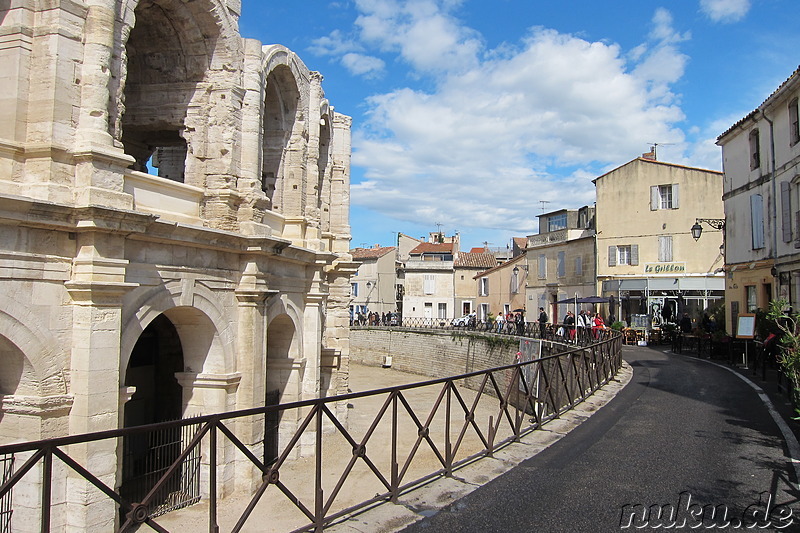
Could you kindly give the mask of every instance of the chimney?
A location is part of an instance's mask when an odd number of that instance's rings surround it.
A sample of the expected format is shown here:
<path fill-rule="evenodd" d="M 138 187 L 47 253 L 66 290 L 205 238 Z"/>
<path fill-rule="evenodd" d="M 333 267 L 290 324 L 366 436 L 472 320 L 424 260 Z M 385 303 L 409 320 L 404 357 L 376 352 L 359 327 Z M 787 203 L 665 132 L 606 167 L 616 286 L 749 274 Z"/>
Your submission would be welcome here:
<path fill-rule="evenodd" d="M 656 157 L 655 149 L 653 148 L 647 153 L 643 153 L 641 157 L 648 160 L 655 161 L 657 160 Z"/>

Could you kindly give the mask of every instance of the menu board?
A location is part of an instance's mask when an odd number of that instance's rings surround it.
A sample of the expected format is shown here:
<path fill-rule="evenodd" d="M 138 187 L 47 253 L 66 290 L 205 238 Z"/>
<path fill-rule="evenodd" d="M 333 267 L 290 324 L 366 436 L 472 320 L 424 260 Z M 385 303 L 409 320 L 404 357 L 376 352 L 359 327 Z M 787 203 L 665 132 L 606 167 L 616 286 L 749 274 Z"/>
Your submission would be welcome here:
<path fill-rule="evenodd" d="M 753 339 L 755 332 L 755 314 L 739 314 L 736 333 L 736 338 Z"/>

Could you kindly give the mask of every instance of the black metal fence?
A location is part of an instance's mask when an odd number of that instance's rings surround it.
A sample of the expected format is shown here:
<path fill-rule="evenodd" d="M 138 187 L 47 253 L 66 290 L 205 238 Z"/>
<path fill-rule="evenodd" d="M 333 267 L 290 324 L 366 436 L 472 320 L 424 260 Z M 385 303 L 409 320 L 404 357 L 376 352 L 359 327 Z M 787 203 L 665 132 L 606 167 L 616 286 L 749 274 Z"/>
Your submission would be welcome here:
<path fill-rule="evenodd" d="M 294 531 L 322 531 L 326 526 L 368 506 L 397 499 L 402 494 L 438 476 L 451 476 L 456 469 L 483 457 L 487 457 L 577 405 L 615 376 L 621 364 L 621 335 L 605 331 L 603 338 L 585 346 L 572 346 L 546 342 L 543 351 L 552 355 L 458 376 L 339 396 L 218 414 L 177 421 L 12 445 L 0 446 L 0 454 L 28 453 L 32 455 L 0 485 L 0 500 L 7 498 L 14 486 L 37 471 L 34 467 L 41 464 L 41 503 L 41 532 L 50 531 L 55 472 L 69 471 L 71 476 L 83 479 L 115 503 L 119 511 L 119 531 L 135 531 L 142 523 L 157 531 L 170 531 L 158 522 L 194 510 L 190 508 L 159 517 L 173 494 L 184 490 L 184 474 L 193 471 L 196 484 L 200 451 L 203 446 L 202 492 L 207 495 L 207 523 L 209 532 L 219 532 L 218 476 L 233 459 L 256 473 L 253 495 L 228 523 L 229 531 L 239 532 L 250 519 L 265 521 L 265 529 L 270 519 L 253 517 L 262 499 L 280 499 L 302 519 Z M 178 439 L 172 439 L 158 475 L 142 479 L 136 490 L 116 490 L 100 480 L 108 472 L 93 472 L 94 464 L 80 464 L 69 455 L 70 445 L 109 442 L 153 442 L 154 435 L 183 435 Z M 285 416 L 291 412 L 297 422 L 295 430 L 280 443 L 278 456 L 267 465 L 262 459 L 270 434 L 253 444 L 237 430 L 254 427 L 272 415 Z M 356 434 L 336 413 L 367 398 L 378 406 L 366 431 Z M 304 444 L 313 458 L 313 473 L 292 476 L 292 459 Z M 332 439 L 338 439 L 350 452 L 331 454 L 327 449 Z M 429 471 L 419 469 L 421 456 L 426 454 L 436 467 Z M 429 394 L 422 402 L 412 396 L 422 392 Z M 54 469 L 54 459 L 66 467 Z M 217 451 L 226 450 L 221 461 Z"/>
<path fill-rule="evenodd" d="M 510 322 L 495 323 L 477 320 L 462 323 L 455 319 L 443 319 L 415 317 L 411 318 L 398 318 L 391 321 L 379 321 L 370 325 L 367 321 L 352 323 L 353 328 L 383 328 L 394 329 L 398 328 L 438 330 L 471 331 L 502 335 L 520 336 L 535 339 L 542 339 L 565 344 L 588 345 L 601 341 L 611 335 L 611 329 L 599 329 L 588 327 L 577 327 L 573 324 L 547 324 L 543 326 L 536 322 L 523 322 L 519 324 Z"/>
<path fill-rule="evenodd" d="M 0 498 L 0 533 L 9 533 L 12 531 L 11 526 L 11 520 L 13 512 L 12 505 L 12 493 L 9 491 Z M 14 454 L 4 454 L 0 456 L 0 479 L 4 485 L 8 482 L 12 474 L 14 462 Z"/>

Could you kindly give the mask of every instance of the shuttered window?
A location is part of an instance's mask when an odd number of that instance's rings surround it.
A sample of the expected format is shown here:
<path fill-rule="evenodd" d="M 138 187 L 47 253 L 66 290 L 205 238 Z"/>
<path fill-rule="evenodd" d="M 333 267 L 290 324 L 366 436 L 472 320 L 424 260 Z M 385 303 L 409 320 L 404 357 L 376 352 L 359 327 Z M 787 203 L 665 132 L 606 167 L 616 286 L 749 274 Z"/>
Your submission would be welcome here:
<path fill-rule="evenodd" d="M 673 240 L 672 236 L 659 236 L 658 239 L 659 249 L 658 254 L 658 260 L 661 262 L 671 262 L 673 259 L 673 252 L 672 248 Z"/>
<path fill-rule="evenodd" d="M 764 235 L 763 202 L 763 197 L 759 194 L 755 194 L 750 197 L 751 202 L 751 226 L 752 248 L 755 249 L 759 249 L 764 248 L 765 244 Z"/>
<path fill-rule="evenodd" d="M 435 276 L 431 274 L 424 274 L 424 285 L 423 289 L 425 294 L 434 294 L 435 290 Z"/>
<path fill-rule="evenodd" d="M 540 254 L 538 260 L 538 279 L 546 279 L 547 275 L 546 262 L 546 257 L 544 254 Z"/>
<path fill-rule="evenodd" d="M 558 252 L 557 267 L 557 277 L 562 278 L 566 276 L 565 257 L 565 252 L 563 251 Z"/>
<path fill-rule="evenodd" d="M 787 243 L 792 241 L 792 225 L 791 202 L 791 197 L 790 182 L 786 181 L 780 183 L 781 193 L 781 221 L 783 242 Z"/>

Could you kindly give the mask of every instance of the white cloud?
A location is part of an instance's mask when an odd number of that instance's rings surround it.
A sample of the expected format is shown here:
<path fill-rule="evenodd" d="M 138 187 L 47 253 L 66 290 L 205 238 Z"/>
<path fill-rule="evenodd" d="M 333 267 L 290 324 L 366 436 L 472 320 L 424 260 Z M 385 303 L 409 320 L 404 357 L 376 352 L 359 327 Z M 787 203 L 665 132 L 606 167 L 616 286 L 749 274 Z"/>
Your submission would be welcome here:
<path fill-rule="evenodd" d="M 405 2 L 390 0 L 358 0 L 357 4 L 363 14 L 355 21 L 363 41 L 379 47 L 382 51 L 396 53 L 412 67 L 422 72 L 443 72 L 458 71 L 474 67 L 478 64 L 478 54 L 482 48 L 482 41 L 478 33 L 462 25 L 450 14 L 450 10 L 462 3 L 452 1 L 438 2 L 434 0 L 410 0 Z"/>
<path fill-rule="evenodd" d="M 358 53 L 351 52 L 344 55 L 341 59 L 342 64 L 350 72 L 355 75 L 370 78 L 378 77 L 384 71 L 385 65 L 384 61 L 379 58 L 365 55 Z"/>
<path fill-rule="evenodd" d="M 489 227 L 506 235 L 534 233 L 540 200 L 551 201 L 549 208 L 578 207 L 594 200 L 592 178 L 647 151 L 649 142 L 684 143 L 684 133 L 675 125 L 685 118 L 670 87 L 683 76 L 687 58 L 677 47 L 690 36 L 674 30 L 670 14 L 658 9 L 647 42 L 627 54 L 614 43 L 595 42 L 537 27 L 515 47 L 504 44 L 502 50 L 485 50 L 481 39 L 433 1 L 358 0 L 363 14 L 358 23 L 363 44 L 398 54 L 423 75 L 430 75 L 436 85 L 428 91 L 403 88 L 369 98 L 366 124 L 357 124 L 353 137 L 353 164 L 363 169 L 363 179 L 351 185 L 353 203 L 409 223 L 439 222 L 462 231 Z"/>
<path fill-rule="evenodd" d="M 346 38 L 339 29 L 331 32 L 328 36 L 324 36 L 313 40 L 312 45 L 307 50 L 318 55 L 327 56 L 337 56 L 356 51 L 362 51 L 363 47 L 355 40 Z"/>
<path fill-rule="evenodd" d="M 701 0 L 700 5 L 701 11 L 709 17 L 712 21 L 719 22 L 735 22 L 740 20 L 746 16 L 751 6 L 750 0 Z"/>

